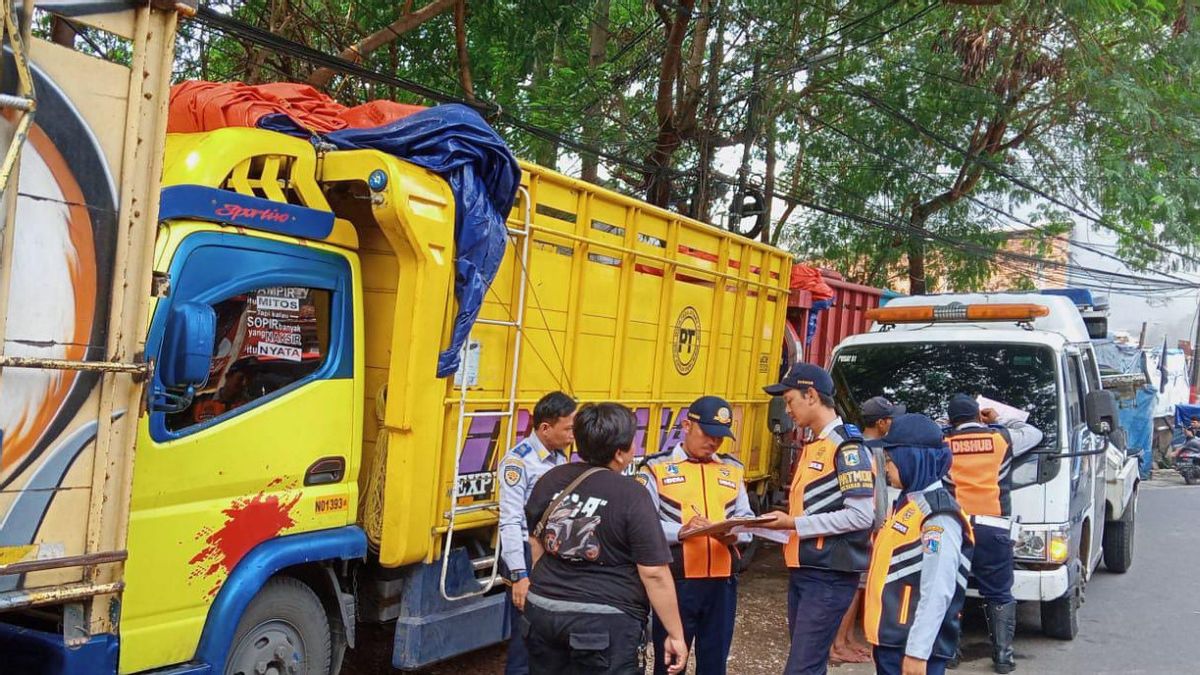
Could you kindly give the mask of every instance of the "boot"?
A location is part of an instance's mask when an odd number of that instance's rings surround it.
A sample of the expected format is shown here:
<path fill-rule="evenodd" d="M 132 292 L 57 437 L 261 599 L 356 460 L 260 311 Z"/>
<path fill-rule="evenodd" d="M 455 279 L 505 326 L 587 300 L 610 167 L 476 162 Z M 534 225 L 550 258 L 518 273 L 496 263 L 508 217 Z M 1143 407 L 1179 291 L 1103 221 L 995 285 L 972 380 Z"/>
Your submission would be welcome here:
<path fill-rule="evenodd" d="M 1016 666 L 1014 656 L 1013 644 L 1016 622 L 1016 602 L 1002 604 L 985 603 L 985 613 L 989 636 L 992 646 L 993 669 L 995 673 L 1005 674 L 1013 672 Z"/>

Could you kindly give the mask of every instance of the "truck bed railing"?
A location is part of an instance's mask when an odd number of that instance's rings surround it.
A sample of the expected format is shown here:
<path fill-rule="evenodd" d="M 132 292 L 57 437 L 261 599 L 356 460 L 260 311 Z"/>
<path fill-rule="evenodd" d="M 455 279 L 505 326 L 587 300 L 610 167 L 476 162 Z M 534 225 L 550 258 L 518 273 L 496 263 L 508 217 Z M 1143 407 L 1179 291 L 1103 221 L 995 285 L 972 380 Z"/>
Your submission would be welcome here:
<path fill-rule="evenodd" d="M 456 519 L 458 515 L 487 510 L 498 510 L 498 502 L 490 501 L 458 506 L 458 480 L 463 447 L 469 419 L 483 417 L 509 419 L 509 431 L 516 422 L 519 366 L 527 295 L 530 244 L 532 237 L 531 194 L 523 185 L 517 189 L 522 200 L 523 225 L 521 229 L 508 227 L 509 238 L 515 243 L 520 240 L 520 274 L 516 312 L 513 320 L 477 319 L 476 324 L 507 327 L 515 331 L 514 339 L 513 362 L 504 409 L 496 411 L 467 411 L 468 377 L 462 377 L 459 385 L 458 416 L 455 449 L 454 478 L 451 497 L 451 508 L 445 513 L 448 523 L 444 536 L 439 585 L 442 597 L 449 601 L 461 600 L 487 593 L 494 587 L 497 579 L 499 559 L 499 527 L 494 528 L 492 539 L 492 555 L 472 564 L 476 572 L 490 568 L 486 579 L 480 581 L 477 588 L 462 594 L 454 595 L 448 591 L 447 580 Z M 465 344 L 471 344 L 469 336 Z"/>

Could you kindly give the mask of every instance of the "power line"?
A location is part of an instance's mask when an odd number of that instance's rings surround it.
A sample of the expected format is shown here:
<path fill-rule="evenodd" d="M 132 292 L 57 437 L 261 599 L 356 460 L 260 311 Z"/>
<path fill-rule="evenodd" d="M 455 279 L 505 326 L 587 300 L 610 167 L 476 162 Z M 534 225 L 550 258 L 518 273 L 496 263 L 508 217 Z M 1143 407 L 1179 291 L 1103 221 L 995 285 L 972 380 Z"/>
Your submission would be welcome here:
<path fill-rule="evenodd" d="M 879 149 L 845 131 L 832 123 L 813 115 L 802 109 L 797 109 L 797 113 L 814 123 L 828 129 L 844 139 L 865 149 L 878 157 L 906 170 L 915 175 L 921 176 L 939 186 L 940 189 L 950 189 L 951 185 L 938 181 L 921 170 L 885 153 Z M 1044 228 L 990 204 L 970 194 L 965 194 L 965 198 L 971 202 L 1020 224 L 1048 235 L 1057 236 L 1049 232 Z M 1103 257 L 1111 259 L 1127 266 L 1124 260 L 1114 255 L 1096 249 L 1092 249 L 1081 243 L 1079 247 L 1093 252 Z M 1159 273 L 1168 279 L 1178 281 L 1171 276 L 1164 273 Z"/>
<path fill-rule="evenodd" d="M 893 118 L 942 146 L 960 155 L 968 162 L 978 164 L 1018 186 L 1087 220 L 1131 238 L 1154 250 L 1192 262 L 1191 258 L 1185 254 L 1175 251 L 1127 230 L 1105 219 L 1095 217 L 1029 183 L 1025 180 L 1008 172 L 988 158 L 970 152 L 951 141 L 940 136 L 922 125 L 868 91 L 845 80 L 840 80 L 841 84 Z"/>
<path fill-rule="evenodd" d="M 433 101 L 471 106 L 508 125 L 581 152 L 588 152 L 644 173 L 663 172 L 674 177 L 695 177 L 694 172 L 684 172 L 666 167 L 653 167 L 580 142 L 553 131 L 529 123 L 503 111 L 498 105 L 480 101 L 470 102 L 406 79 L 378 72 L 355 63 L 321 52 L 232 18 L 201 7 L 196 17 L 199 22 L 217 30 L 318 65 L 368 80 L 401 88 Z M 822 206 L 796 196 L 775 192 L 774 196 L 791 200 L 808 208 L 847 218 L 850 214 Z M 909 235 L 915 234 L 961 248 L 964 243 L 912 226 L 904 226 Z M 1140 281 L 1144 284 L 1163 284 L 1161 280 L 1090 269 L 1088 271 Z M 859 216 L 856 221 L 897 229 L 895 224 Z M 738 185 L 735 179 L 713 172 L 714 179 L 733 187 Z M 974 251 L 993 256 L 994 251 L 975 247 Z M 1039 258 L 1031 258 L 1040 263 L 1045 261 Z"/>

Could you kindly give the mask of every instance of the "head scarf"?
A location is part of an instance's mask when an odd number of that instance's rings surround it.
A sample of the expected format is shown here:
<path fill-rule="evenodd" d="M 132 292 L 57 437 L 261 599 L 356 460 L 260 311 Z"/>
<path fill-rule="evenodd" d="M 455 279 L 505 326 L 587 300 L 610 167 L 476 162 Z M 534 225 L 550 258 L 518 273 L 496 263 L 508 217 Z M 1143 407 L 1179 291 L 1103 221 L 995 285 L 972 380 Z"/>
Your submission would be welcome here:
<path fill-rule="evenodd" d="M 936 447 L 904 445 L 888 448 L 888 455 L 899 472 L 903 493 L 922 491 L 932 484 L 942 479 L 950 469 L 952 456 L 949 448 L 944 445 Z"/>

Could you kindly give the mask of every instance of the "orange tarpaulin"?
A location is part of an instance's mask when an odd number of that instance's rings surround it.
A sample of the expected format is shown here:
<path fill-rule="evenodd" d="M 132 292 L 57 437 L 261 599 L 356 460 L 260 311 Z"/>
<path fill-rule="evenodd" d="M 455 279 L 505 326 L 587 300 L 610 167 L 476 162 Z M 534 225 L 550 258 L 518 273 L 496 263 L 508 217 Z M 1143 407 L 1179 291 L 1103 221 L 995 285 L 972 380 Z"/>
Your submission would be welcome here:
<path fill-rule="evenodd" d="M 199 132 L 229 127 L 255 127 L 264 115 L 285 114 L 310 131 L 322 133 L 348 128 L 378 127 L 389 123 L 426 108 L 419 106 L 379 100 L 353 107 L 345 107 L 309 85 L 294 83 L 275 83 L 259 85 L 247 85 L 239 82 L 219 83 L 192 80 L 172 87 L 169 106 L 168 132 L 176 133 Z"/>
<path fill-rule="evenodd" d="M 794 264 L 791 271 L 790 290 L 805 290 L 811 293 L 814 300 L 824 300 L 833 298 L 835 294 L 833 290 L 825 281 L 821 271 L 817 268 L 801 264 Z"/>

